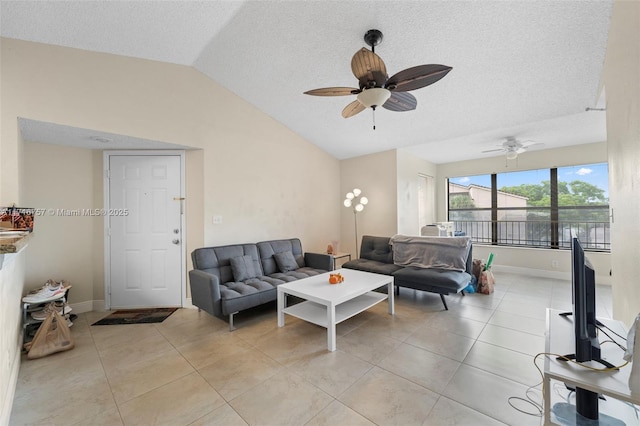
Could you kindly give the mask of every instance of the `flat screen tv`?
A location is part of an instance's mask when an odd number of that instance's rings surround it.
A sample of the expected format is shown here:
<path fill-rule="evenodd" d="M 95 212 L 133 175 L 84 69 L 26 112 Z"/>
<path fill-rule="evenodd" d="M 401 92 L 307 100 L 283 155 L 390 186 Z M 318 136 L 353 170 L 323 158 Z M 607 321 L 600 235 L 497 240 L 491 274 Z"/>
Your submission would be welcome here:
<path fill-rule="evenodd" d="M 565 358 L 574 359 L 578 362 L 596 361 L 609 368 L 615 367 L 601 358 L 600 346 L 597 334 L 597 327 L 600 323 L 596 320 L 596 296 L 595 271 L 590 261 L 586 258 L 584 250 L 578 238 L 573 236 L 571 243 L 571 257 L 573 309 L 572 314 L 574 326 L 575 348 L 575 353 L 566 356 Z M 598 394 L 581 388 L 576 388 L 576 412 L 589 419 L 598 419 Z"/>
<path fill-rule="evenodd" d="M 572 283 L 573 305 L 573 315 L 575 335 L 575 360 L 579 362 L 585 362 L 593 360 L 600 360 L 600 347 L 597 334 L 596 323 L 595 272 L 593 267 L 586 257 L 579 239 L 574 237 L 572 240 L 571 250 L 572 254 Z"/>

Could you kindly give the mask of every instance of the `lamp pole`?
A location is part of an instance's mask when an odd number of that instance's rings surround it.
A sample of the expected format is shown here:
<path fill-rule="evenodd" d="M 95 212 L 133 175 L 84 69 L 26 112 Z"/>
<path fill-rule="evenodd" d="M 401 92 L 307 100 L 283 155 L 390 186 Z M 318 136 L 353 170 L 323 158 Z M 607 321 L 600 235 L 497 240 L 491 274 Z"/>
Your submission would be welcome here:
<path fill-rule="evenodd" d="M 345 207 L 353 207 L 354 218 L 355 240 L 355 253 L 356 258 L 359 258 L 358 251 L 358 242 L 357 219 L 357 213 L 364 210 L 364 206 L 368 204 L 368 200 L 366 196 L 361 196 L 362 192 L 359 188 L 354 188 L 353 191 L 347 193 L 345 199 L 343 203 Z"/>
<path fill-rule="evenodd" d="M 355 258 L 357 259 L 359 258 L 358 253 L 358 241 L 357 222 L 357 212 L 354 208 L 353 212 L 354 214 L 354 219 L 355 239 L 355 252 L 356 250 Z"/>

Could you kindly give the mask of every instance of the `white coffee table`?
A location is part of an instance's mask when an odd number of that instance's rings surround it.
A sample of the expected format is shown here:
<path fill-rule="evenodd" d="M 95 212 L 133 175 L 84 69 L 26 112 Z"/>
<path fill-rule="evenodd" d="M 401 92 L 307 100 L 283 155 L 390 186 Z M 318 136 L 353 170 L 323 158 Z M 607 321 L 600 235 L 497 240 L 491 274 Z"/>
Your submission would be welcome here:
<path fill-rule="evenodd" d="M 390 315 L 394 315 L 394 280 L 392 276 L 383 275 L 348 269 L 339 269 L 330 273 L 340 273 L 344 278 L 344 282 L 337 284 L 329 284 L 329 278 L 330 272 L 279 285 L 277 291 L 278 326 L 282 328 L 285 324 L 285 313 L 326 328 L 328 335 L 328 351 L 336 351 L 336 324 L 350 318 L 384 300 L 388 299 L 388 311 Z M 293 295 L 307 300 L 306 301 L 286 307 L 286 295 Z M 389 286 L 386 294 L 372 291 L 385 285 Z"/>

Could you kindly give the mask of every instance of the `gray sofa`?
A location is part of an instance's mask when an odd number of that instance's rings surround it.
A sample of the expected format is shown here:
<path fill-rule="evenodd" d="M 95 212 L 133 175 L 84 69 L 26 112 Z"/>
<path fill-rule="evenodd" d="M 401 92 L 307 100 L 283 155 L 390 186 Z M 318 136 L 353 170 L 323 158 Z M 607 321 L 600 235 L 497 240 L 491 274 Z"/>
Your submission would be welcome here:
<path fill-rule="evenodd" d="M 361 240 L 360 258 L 343 263 L 342 267 L 393 276 L 395 288 L 403 287 L 438 293 L 446 311 L 448 308 L 444 296 L 453 293 L 460 293 L 464 294 L 463 289 L 472 281 L 472 245 L 469 239 L 468 250 L 464 263 L 465 271 L 448 269 L 419 267 L 413 266 L 402 266 L 394 263 L 393 249 L 390 243 L 391 237 L 365 236 Z M 467 237 L 441 237 L 445 238 L 469 238 Z"/>
<path fill-rule="evenodd" d="M 276 285 L 327 272 L 332 269 L 333 261 L 330 255 L 315 253 L 304 253 L 299 239 L 286 239 L 252 243 L 200 248 L 191 252 L 194 270 L 188 271 L 193 305 L 217 317 L 228 317 L 230 330 L 234 329 L 233 316 L 240 311 L 276 300 L 277 296 Z"/>

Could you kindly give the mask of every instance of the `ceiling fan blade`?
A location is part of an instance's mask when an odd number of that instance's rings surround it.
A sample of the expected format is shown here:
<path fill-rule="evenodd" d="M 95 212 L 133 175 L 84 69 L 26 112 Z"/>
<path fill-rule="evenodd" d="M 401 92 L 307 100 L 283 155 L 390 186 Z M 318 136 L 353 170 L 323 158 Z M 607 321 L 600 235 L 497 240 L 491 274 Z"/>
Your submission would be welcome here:
<path fill-rule="evenodd" d="M 354 54 L 351 63 L 352 72 L 358 80 L 360 85 L 360 89 L 371 86 L 371 82 L 375 82 L 375 87 L 382 87 L 387 79 L 387 74 L 386 67 L 382 59 L 373 52 L 363 47 L 362 49 Z"/>
<path fill-rule="evenodd" d="M 327 88 L 323 88 L 315 89 L 304 92 L 304 94 L 318 96 L 342 96 L 356 94 L 360 93 L 362 91 L 359 89 L 348 87 L 329 87 Z"/>
<path fill-rule="evenodd" d="M 451 67 L 437 64 L 430 64 L 412 67 L 399 72 L 389 78 L 385 85 L 386 88 L 393 91 L 409 91 L 421 88 L 427 86 L 436 82 L 445 76 L 453 68 Z"/>
<path fill-rule="evenodd" d="M 382 106 L 386 109 L 399 112 L 404 111 L 408 111 L 416 109 L 417 103 L 417 99 L 412 95 L 408 93 L 400 92 L 392 92 L 390 97 Z"/>
<path fill-rule="evenodd" d="M 481 153 L 489 153 L 493 152 L 506 151 L 502 148 L 497 148 L 499 149 L 495 149 L 489 150 L 481 151 Z"/>
<path fill-rule="evenodd" d="M 349 104 L 343 109 L 342 114 L 343 118 L 348 118 L 353 116 L 361 112 L 367 108 L 361 103 L 357 100 L 355 100 Z"/>
<path fill-rule="evenodd" d="M 527 149 L 534 147 L 539 147 L 544 146 L 544 143 L 538 142 L 532 142 L 530 143 L 523 143 L 523 147 Z"/>

